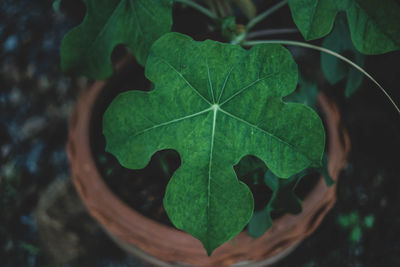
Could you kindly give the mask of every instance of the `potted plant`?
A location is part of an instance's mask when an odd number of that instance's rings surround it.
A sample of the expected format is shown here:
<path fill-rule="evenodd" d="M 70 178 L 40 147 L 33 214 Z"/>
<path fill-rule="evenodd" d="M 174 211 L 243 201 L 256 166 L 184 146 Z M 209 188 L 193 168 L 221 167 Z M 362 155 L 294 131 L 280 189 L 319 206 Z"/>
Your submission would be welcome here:
<path fill-rule="evenodd" d="M 186 234 L 151 221 L 132 211 L 110 192 L 100 180 L 90 149 L 77 157 L 77 150 L 81 150 L 89 140 L 89 122 L 92 118 L 91 109 L 100 90 L 112 82 L 97 82 L 78 104 L 78 110 L 84 109 L 85 113 L 75 113 L 71 120 L 71 131 L 68 149 L 74 183 L 89 210 L 124 248 L 131 250 L 164 255 L 150 261 L 162 264 L 159 260 L 189 264 L 221 266 L 247 260 L 260 261 L 262 257 L 269 257 L 267 263 L 294 248 L 302 239 L 313 231 L 334 202 L 334 187 L 328 188 L 321 182 L 311 189 L 310 197 L 305 198 L 303 214 L 300 200 L 293 191 L 306 174 L 317 171 L 322 172 L 328 186 L 332 184 L 331 176 L 336 179 L 348 153 L 348 139 L 341 129 L 337 110 L 323 95 L 319 96 L 321 108 L 327 113 L 326 118 L 329 135 L 329 160 L 337 163 L 328 167 L 324 157 L 325 133 L 321 119 L 313 109 L 297 102 L 315 102 L 316 96 L 302 74 L 300 91 L 293 95 L 298 83 L 298 70 L 292 55 L 281 44 L 299 46 L 317 50 L 335 57 L 321 57 L 324 74 L 332 84 L 347 76 L 346 94 L 350 96 L 361 82 L 360 74 L 343 66 L 344 61 L 372 80 L 385 92 L 383 88 L 362 68 L 363 56 L 357 53 L 372 54 L 386 53 L 398 49 L 400 45 L 399 4 L 393 0 L 386 0 L 382 3 L 373 0 L 363 1 L 304 1 L 298 0 L 282 1 L 264 10 L 265 3 L 256 4 L 249 0 L 232 0 L 206 1 L 176 0 L 174 5 L 186 5 L 209 17 L 214 30 L 220 32 L 219 42 L 212 40 L 196 41 L 186 34 L 171 32 L 173 0 L 114 0 L 99 2 L 84 0 L 87 14 L 82 23 L 65 36 L 61 49 L 62 68 L 66 71 L 72 70 L 96 79 L 107 79 L 113 74 L 111 55 L 116 45 L 124 44 L 144 69 L 144 75 L 151 82 L 150 91 L 127 91 L 118 95 L 111 103 L 103 117 L 103 131 L 107 144 L 106 150 L 114 155 L 123 167 L 131 169 L 143 169 L 158 150 L 173 149 L 179 154 L 181 163 L 178 169 L 170 172 L 171 177 L 165 190 L 164 207 L 173 225 L 195 237 L 198 241 Z M 252 31 L 257 24 L 288 4 L 294 22 L 305 39 L 312 40 L 326 36 L 332 29 L 337 13 L 344 10 L 346 18 L 338 16 L 334 31 L 325 39 L 322 47 L 303 42 L 279 40 L 252 40 L 259 35 L 271 34 L 271 30 Z M 255 179 L 250 183 L 263 184 L 271 190 L 269 201 L 262 209 L 254 212 L 254 197 L 249 187 L 240 180 L 243 173 Z M 272 215 L 278 213 L 301 214 L 297 216 L 284 215 L 279 218 L 282 226 L 273 228 Z M 333 51 L 352 51 L 355 62 Z M 174 247 L 163 254 L 170 243 L 183 248 L 179 253 Z M 250 235 L 262 238 L 254 239 L 241 233 L 246 225 Z M 150 244 L 146 241 L 158 237 L 168 240 Z M 263 251 L 250 254 L 259 245 L 266 246 Z M 225 243 L 239 235 L 235 244 Z M 246 25 L 235 22 L 247 18 Z M 293 30 L 284 29 L 276 32 L 283 33 Z M 131 247 L 129 243 L 137 245 L 139 249 Z M 118 214 L 127 214 L 125 220 Z M 342 149 L 335 150 L 335 143 Z M 132 227 L 132 221 L 139 222 Z"/>

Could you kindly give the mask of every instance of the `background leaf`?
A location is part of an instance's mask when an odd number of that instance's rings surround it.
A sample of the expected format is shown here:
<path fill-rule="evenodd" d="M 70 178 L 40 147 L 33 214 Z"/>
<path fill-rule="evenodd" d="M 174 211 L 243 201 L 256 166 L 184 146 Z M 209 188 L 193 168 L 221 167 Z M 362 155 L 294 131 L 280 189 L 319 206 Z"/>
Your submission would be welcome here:
<path fill-rule="evenodd" d="M 318 90 L 318 86 L 316 82 L 308 79 L 301 75 L 299 77 L 299 85 L 295 92 L 294 92 L 283 99 L 287 102 L 301 103 L 306 105 L 314 109 L 315 110 L 317 110 L 317 102 Z"/>
<path fill-rule="evenodd" d="M 282 177 L 288 177 L 310 166 L 320 165 L 325 143 L 325 135 L 321 120 L 313 110 L 301 104 L 293 103 L 285 104 L 281 99 L 295 89 L 297 82 L 297 67 L 290 53 L 280 45 L 258 45 L 247 51 L 239 46 L 219 43 L 212 41 L 196 42 L 184 35 L 173 33 L 165 35 L 153 44 L 146 66 L 146 77 L 156 85 L 152 92 L 129 91 L 119 95 L 111 104 L 104 116 L 104 133 L 107 143 L 107 150 L 115 155 L 123 166 L 134 169 L 144 168 L 155 152 L 164 149 L 176 149 L 180 155 L 182 164 L 174 174 L 167 187 L 164 199 L 164 206 L 173 224 L 178 228 L 188 232 L 200 240 L 209 254 L 218 246 L 236 236 L 250 220 L 253 212 L 253 197 L 248 187 L 238 180 L 233 168 L 244 155 L 253 155 L 261 159 L 273 172 Z"/>
<path fill-rule="evenodd" d="M 240 180 L 244 179 L 250 176 L 251 177 L 253 178 L 254 184 L 256 184 L 260 181 L 259 177 L 260 175 L 263 180 L 263 176 L 268 169 L 266 167 L 264 163 L 264 162 L 253 156 L 249 155 L 247 155 L 241 159 L 238 165 L 234 166 L 235 171 L 237 176 Z"/>
<path fill-rule="evenodd" d="M 332 178 L 329 172 L 328 165 L 328 158 L 325 152 L 323 158 L 322 163 L 322 167 L 315 169 L 314 170 L 320 173 L 324 179 L 327 186 L 332 186 L 335 182 Z"/>
<path fill-rule="evenodd" d="M 281 212 L 288 212 L 296 215 L 302 211 L 302 204 L 300 199 L 295 195 L 294 191 L 297 185 L 300 181 L 308 172 L 304 171 L 294 175 L 288 179 L 283 179 L 279 178 L 270 171 L 267 171 L 264 177 L 264 182 L 273 192 L 271 199 L 263 210 L 255 212 L 248 226 L 248 232 L 250 236 L 257 237 L 261 236 L 271 227 L 273 223 L 271 215 L 272 211 Z"/>
<path fill-rule="evenodd" d="M 307 40 L 312 40 L 320 38 L 326 35 L 331 31 L 338 8 L 336 4 L 335 0 L 289 0 L 289 5 L 292 15 L 293 19 L 303 36 Z"/>
<path fill-rule="evenodd" d="M 247 231 L 250 236 L 253 237 L 257 238 L 262 236 L 266 231 L 272 227 L 273 223 L 273 221 L 271 217 L 271 209 L 268 205 L 265 209 L 257 211 L 255 211 L 248 225 Z"/>
<path fill-rule="evenodd" d="M 289 4 L 294 21 L 302 34 L 306 40 L 314 40 L 325 36 L 331 31 L 337 12 L 342 11 L 346 12 L 350 30 L 352 41 L 357 50 L 365 54 L 378 54 L 400 49 L 400 5 L 395 0 L 382 0 L 378 1 L 374 0 L 289 0 Z"/>
<path fill-rule="evenodd" d="M 165 33 L 170 31 L 172 23 L 172 0 L 109 0 L 105 1 L 87 0 L 83 0 L 87 9 L 87 14 L 81 25 L 73 29 L 64 37 L 61 48 L 61 64 L 63 71 L 72 71 L 97 79 L 105 79 L 112 75 L 113 71 L 111 60 L 111 54 L 116 45 L 122 44 L 126 45 L 131 52 L 136 56 L 137 60 L 140 64 L 144 65 L 150 48 L 153 42 Z"/>
<path fill-rule="evenodd" d="M 52 3 L 53 10 L 57 13 L 61 13 L 61 8 L 60 10 L 61 5 L 61 1 L 63 0 L 54 0 L 53 5 Z"/>
<path fill-rule="evenodd" d="M 325 53 L 321 53 L 321 65 L 324 75 L 331 84 L 335 84 L 344 79 L 347 78 L 345 94 L 348 98 L 356 91 L 361 84 L 363 79 L 363 74 L 359 71 L 337 58 Z M 365 57 L 356 50 L 351 41 L 348 28 L 344 17 L 341 16 L 336 19 L 334 30 L 323 40 L 322 46 L 343 55 L 345 53 L 348 58 L 352 59 L 355 63 L 361 67 L 364 67 Z"/>

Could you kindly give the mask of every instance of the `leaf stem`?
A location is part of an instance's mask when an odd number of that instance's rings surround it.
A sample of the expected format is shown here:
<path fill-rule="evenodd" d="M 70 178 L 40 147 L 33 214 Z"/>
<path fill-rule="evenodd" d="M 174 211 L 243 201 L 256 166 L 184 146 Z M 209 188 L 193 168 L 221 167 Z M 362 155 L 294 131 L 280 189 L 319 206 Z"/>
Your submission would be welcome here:
<path fill-rule="evenodd" d="M 218 16 L 217 15 L 206 8 L 202 6 L 191 0 L 175 0 L 175 2 L 178 2 L 183 3 L 195 9 L 212 19 L 217 20 L 218 18 Z"/>
<path fill-rule="evenodd" d="M 256 15 L 256 11 L 257 9 L 252 0 L 231 0 L 242 12 L 249 20 L 254 18 Z"/>
<path fill-rule="evenodd" d="M 217 14 L 217 10 L 215 5 L 214 0 L 205 0 L 205 1 L 207 4 L 212 13 Z"/>
<path fill-rule="evenodd" d="M 249 21 L 247 25 L 246 26 L 245 31 L 232 40 L 231 39 L 231 44 L 239 44 L 245 39 L 247 39 L 249 30 L 255 26 L 258 23 L 270 15 L 284 6 L 288 3 L 288 0 L 283 0 L 265 11 L 256 17 Z M 252 33 L 249 34 L 252 35 Z"/>
<path fill-rule="evenodd" d="M 273 35 L 284 34 L 298 33 L 299 32 L 297 28 L 279 28 L 277 29 L 269 29 L 257 31 L 250 32 L 246 35 L 246 39 L 249 39 L 257 37 Z"/>
<path fill-rule="evenodd" d="M 288 0 L 283 0 L 265 11 L 251 20 L 249 22 L 246 27 L 247 32 L 248 31 L 252 28 L 258 23 L 284 6 L 288 3 Z"/>
<path fill-rule="evenodd" d="M 243 46 L 253 46 L 259 44 L 277 44 L 297 46 L 311 49 L 319 51 L 325 53 L 329 54 L 347 63 L 362 73 L 374 83 L 383 93 L 388 99 L 395 108 L 400 115 L 400 109 L 391 97 L 383 87 L 365 70 L 355 63 L 349 59 L 329 49 L 314 45 L 302 42 L 286 40 L 258 40 L 256 41 L 247 41 L 242 43 Z"/>
<path fill-rule="evenodd" d="M 232 11 L 230 5 L 225 1 L 227 0 L 214 0 L 217 4 L 217 6 L 219 10 L 219 12 L 222 18 L 226 17 L 230 15 L 231 15 Z"/>

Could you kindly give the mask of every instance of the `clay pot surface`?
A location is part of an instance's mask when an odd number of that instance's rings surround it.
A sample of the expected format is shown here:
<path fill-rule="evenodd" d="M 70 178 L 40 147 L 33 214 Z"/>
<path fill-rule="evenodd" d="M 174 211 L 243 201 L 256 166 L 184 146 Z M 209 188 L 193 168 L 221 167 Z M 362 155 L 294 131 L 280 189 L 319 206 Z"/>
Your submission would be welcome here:
<path fill-rule="evenodd" d="M 229 266 L 233 264 L 255 266 L 265 266 L 276 261 L 295 247 L 316 229 L 326 214 L 332 207 L 336 199 L 336 184 L 328 188 L 322 178 L 317 184 L 303 202 L 303 212 L 297 215 L 285 215 L 275 220 L 273 225 L 262 237 L 255 239 L 242 232 L 231 242 L 227 242 L 215 250 L 212 256 L 208 257 L 205 250 L 199 240 L 184 232 L 149 219 L 131 208 L 119 199 L 107 186 L 103 180 L 96 166 L 90 145 L 90 126 L 92 109 L 99 94 L 107 82 L 97 82 L 82 93 L 70 121 L 69 139 L 67 145 L 67 152 L 71 167 L 71 174 L 73 182 L 82 200 L 90 213 L 122 248 L 155 265 L 168 266 L 175 264 L 202 266 Z M 333 180 L 337 181 L 340 172 L 345 165 L 350 146 L 349 138 L 345 130 L 341 126 L 339 108 L 321 93 L 318 98 L 320 108 L 325 114 L 325 119 L 327 127 L 327 141 L 329 149 L 329 171 Z"/>

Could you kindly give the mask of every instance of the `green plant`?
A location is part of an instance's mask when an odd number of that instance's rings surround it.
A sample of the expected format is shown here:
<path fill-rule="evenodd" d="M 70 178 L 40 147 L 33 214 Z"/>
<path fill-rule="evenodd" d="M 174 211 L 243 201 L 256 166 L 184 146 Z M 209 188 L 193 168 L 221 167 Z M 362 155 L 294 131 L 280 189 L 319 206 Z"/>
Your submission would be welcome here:
<path fill-rule="evenodd" d="M 124 44 L 145 69 L 145 75 L 155 85 L 151 92 L 129 91 L 118 96 L 109 107 L 103 119 L 107 148 L 123 166 L 134 169 L 144 168 L 154 153 L 163 149 L 176 149 L 181 157 L 182 165 L 173 175 L 165 193 L 164 206 L 173 224 L 178 228 L 188 232 L 200 240 L 209 254 L 216 248 L 239 233 L 249 223 L 249 233 L 258 237 L 272 225 L 271 211 L 301 212 L 301 200 L 293 193 L 296 186 L 305 174 L 316 170 L 324 174 L 327 183 L 331 185 L 324 156 L 325 134 L 321 120 L 313 109 L 299 102 L 313 104 L 316 97 L 316 85 L 301 76 L 301 88 L 294 94 L 298 81 L 297 66 L 289 52 L 280 44 L 295 45 L 315 49 L 335 57 L 322 56 L 322 66 L 328 80 L 333 84 L 347 76 L 346 94 L 350 96 L 361 83 L 363 77 L 353 69 L 347 69 L 342 63 L 347 63 L 376 83 L 386 95 L 385 90 L 367 73 L 360 67 L 365 59 L 355 50 L 367 54 L 377 54 L 400 49 L 400 24 L 396 23 L 400 14 L 400 5 L 394 0 L 377 1 L 371 0 L 284 0 L 255 16 L 257 6 L 250 0 L 228 0 L 210 1 L 175 0 L 176 4 L 182 4 L 196 9 L 211 19 L 213 26 L 228 43 L 209 40 L 198 42 L 181 33 L 171 33 L 173 0 L 115 0 L 103 1 L 83 0 L 88 11 L 83 23 L 65 36 L 61 49 L 61 65 L 65 71 L 73 70 L 93 78 L 102 79 L 112 76 L 111 54 L 117 44 Z M 269 34 L 268 30 L 252 31 L 257 24 L 288 3 L 295 23 L 307 41 L 323 37 L 331 31 L 338 11 L 346 11 L 347 21 L 342 17 L 338 18 L 335 29 L 324 41 L 325 48 L 302 42 L 282 40 L 250 40 L 254 37 Z M 238 180 L 245 173 L 261 173 L 266 175 L 254 175 L 256 183 L 265 183 L 274 193 L 264 209 L 253 214 L 254 202 L 251 192 L 245 184 Z M 235 5 L 248 20 L 246 25 L 236 23 Z M 337 53 L 352 51 L 356 63 Z M 240 160 L 247 155 L 252 155 L 262 161 Z M 249 51 L 242 47 L 253 46 Z M 394 107 L 398 108 L 387 94 Z M 277 32 L 290 32 L 284 29 Z"/>
<path fill-rule="evenodd" d="M 356 243 L 361 241 L 363 235 L 363 231 L 366 230 L 370 229 L 374 226 L 375 218 L 372 214 L 368 215 L 361 219 L 359 213 L 356 211 L 354 211 L 350 213 L 346 215 L 347 214 L 340 214 L 337 218 L 337 222 L 343 229 L 347 229 L 350 230 L 349 238 L 349 242 Z"/>

